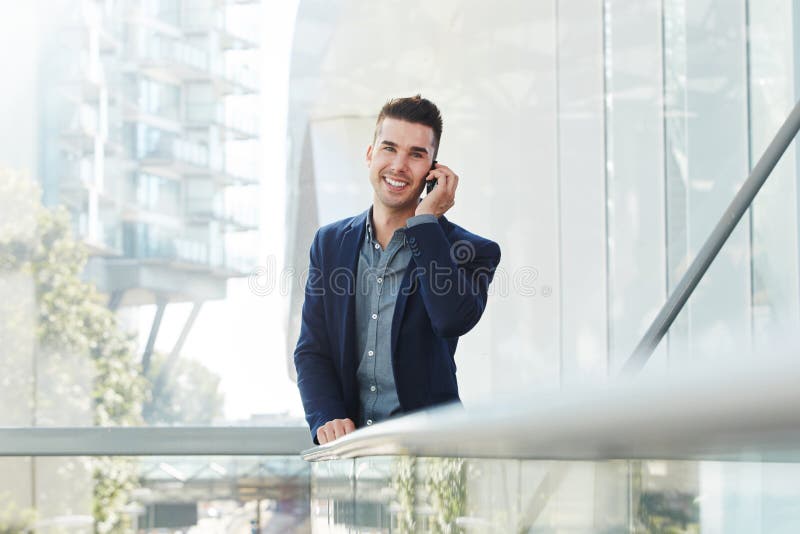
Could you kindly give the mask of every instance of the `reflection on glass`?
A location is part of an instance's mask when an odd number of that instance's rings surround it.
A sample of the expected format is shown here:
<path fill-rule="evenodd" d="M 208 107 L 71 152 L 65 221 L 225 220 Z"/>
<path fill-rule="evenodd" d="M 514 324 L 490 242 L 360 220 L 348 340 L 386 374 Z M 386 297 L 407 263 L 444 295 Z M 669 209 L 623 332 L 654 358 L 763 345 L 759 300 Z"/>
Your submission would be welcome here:
<path fill-rule="evenodd" d="M 36 532 L 134 532 L 147 533 L 151 532 L 302 533 L 309 533 L 309 466 L 297 457 L 195 457 L 89 458 L 81 457 L 59 458 L 0 458 L 0 470 L 4 475 L 0 481 L 0 532 L 23 532 L 33 528 Z M 126 492 L 117 491 L 118 481 L 126 480 Z M 31 471 L 35 473 L 33 484 L 28 483 Z"/>
<path fill-rule="evenodd" d="M 596 462 L 557 462 L 551 461 L 439 458 L 382 457 L 326 462 L 312 466 L 312 524 L 314 531 L 403 532 L 649 532 L 691 533 L 708 532 L 793 532 L 800 523 L 800 489 L 793 482 L 800 467 L 795 464 L 770 464 L 644 460 Z"/>

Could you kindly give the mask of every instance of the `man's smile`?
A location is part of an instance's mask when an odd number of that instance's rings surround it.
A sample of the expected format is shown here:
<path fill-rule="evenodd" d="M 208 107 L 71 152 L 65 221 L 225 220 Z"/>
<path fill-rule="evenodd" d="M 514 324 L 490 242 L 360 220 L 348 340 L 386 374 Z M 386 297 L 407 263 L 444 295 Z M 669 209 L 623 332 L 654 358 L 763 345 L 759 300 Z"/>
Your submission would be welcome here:
<path fill-rule="evenodd" d="M 395 179 L 385 175 L 381 178 L 383 178 L 384 183 L 386 183 L 389 190 L 398 192 L 403 190 L 408 187 L 409 184 L 407 182 Z"/>

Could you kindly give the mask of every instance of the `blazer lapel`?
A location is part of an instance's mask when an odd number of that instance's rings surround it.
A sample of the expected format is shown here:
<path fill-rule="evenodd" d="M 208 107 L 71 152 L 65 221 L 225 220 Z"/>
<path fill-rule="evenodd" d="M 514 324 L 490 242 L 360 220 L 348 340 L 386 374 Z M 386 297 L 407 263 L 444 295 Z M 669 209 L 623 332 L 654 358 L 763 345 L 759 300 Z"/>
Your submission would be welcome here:
<path fill-rule="evenodd" d="M 409 295 L 416 291 L 417 278 L 422 274 L 417 269 L 416 262 L 412 256 L 408 266 L 398 294 L 392 321 L 391 334 L 391 350 L 392 362 L 394 360 L 399 333 L 399 329 L 403 316 Z M 453 225 L 444 216 L 440 216 L 438 222 L 447 236 Z M 413 283 L 413 290 L 410 289 Z"/>
<path fill-rule="evenodd" d="M 369 210 L 353 218 L 345 231 L 340 244 L 334 270 L 326 274 L 332 278 L 327 286 L 333 292 L 337 302 L 336 308 L 342 312 L 339 318 L 340 349 L 343 360 L 343 367 L 347 371 L 346 376 L 351 375 L 355 377 L 357 357 L 355 353 L 355 298 L 359 251 L 366 229 L 366 220 Z"/>

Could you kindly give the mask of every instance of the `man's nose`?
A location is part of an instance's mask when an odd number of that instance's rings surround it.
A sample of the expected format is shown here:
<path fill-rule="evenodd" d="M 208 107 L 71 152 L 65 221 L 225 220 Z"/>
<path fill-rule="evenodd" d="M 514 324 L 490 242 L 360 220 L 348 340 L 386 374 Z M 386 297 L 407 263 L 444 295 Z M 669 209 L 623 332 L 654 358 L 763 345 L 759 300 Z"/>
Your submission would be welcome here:
<path fill-rule="evenodd" d="M 392 163 L 393 168 L 398 171 L 408 171 L 408 161 L 409 159 L 407 155 L 399 152 L 394 155 Z"/>

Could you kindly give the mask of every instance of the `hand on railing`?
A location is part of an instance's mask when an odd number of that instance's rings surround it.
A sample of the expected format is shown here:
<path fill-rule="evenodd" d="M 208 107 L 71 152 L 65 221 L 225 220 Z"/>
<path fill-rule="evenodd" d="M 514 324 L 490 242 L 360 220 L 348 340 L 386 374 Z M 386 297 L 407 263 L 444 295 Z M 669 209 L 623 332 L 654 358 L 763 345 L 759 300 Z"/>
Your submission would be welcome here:
<path fill-rule="evenodd" d="M 327 443 L 352 432 L 356 430 L 354 422 L 351 419 L 347 418 L 345 419 L 337 419 L 327 422 L 317 430 L 317 439 L 320 445 Z"/>

